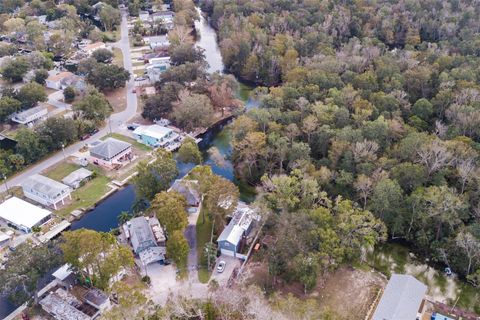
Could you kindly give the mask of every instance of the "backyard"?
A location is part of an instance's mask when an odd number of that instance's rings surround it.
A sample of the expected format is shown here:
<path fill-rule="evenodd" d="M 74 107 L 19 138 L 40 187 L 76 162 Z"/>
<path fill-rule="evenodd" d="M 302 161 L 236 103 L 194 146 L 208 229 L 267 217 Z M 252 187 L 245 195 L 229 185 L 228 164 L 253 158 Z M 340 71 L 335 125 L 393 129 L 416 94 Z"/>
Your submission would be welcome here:
<path fill-rule="evenodd" d="M 211 273 L 207 267 L 208 263 L 204 253 L 205 244 L 209 242 L 211 238 L 212 223 L 209 218 L 208 213 L 205 208 L 202 208 L 202 211 L 199 216 L 197 221 L 196 228 L 196 233 L 197 255 L 198 263 L 199 267 L 198 272 L 199 281 L 202 283 L 206 283 L 209 281 Z M 202 220 L 202 214 L 205 214 L 205 221 Z M 216 262 L 212 261 L 210 262 L 213 264 Z"/>

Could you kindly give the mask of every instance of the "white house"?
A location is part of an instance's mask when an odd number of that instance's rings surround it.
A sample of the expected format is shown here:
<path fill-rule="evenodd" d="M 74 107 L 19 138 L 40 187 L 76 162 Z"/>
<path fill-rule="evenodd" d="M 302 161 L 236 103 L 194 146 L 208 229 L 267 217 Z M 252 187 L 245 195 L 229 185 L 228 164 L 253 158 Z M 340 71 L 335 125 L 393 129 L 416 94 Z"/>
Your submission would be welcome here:
<path fill-rule="evenodd" d="M 149 45 L 152 50 L 154 50 L 158 48 L 168 48 L 170 45 L 170 43 L 167 36 L 163 35 L 165 36 L 160 36 L 144 37 L 144 42 L 148 45 Z"/>
<path fill-rule="evenodd" d="M 83 168 L 79 168 L 68 175 L 62 179 L 62 182 L 67 185 L 74 189 L 75 189 L 79 188 L 82 184 L 82 182 L 92 177 L 93 173 L 93 172 L 87 169 Z"/>
<path fill-rule="evenodd" d="M 62 84 L 67 78 L 75 76 L 70 72 L 59 72 L 61 73 L 50 75 L 46 80 L 46 87 L 52 89 L 56 90 L 60 90 L 64 88 L 62 88 Z"/>
<path fill-rule="evenodd" d="M 30 126 L 31 125 L 32 125 L 36 122 L 46 119 L 48 114 L 48 109 L 47 105 L 41 102 L 39 102 L 37 106 L 18 113 L 12 116 L 11 120 L 17 123 Z"/>
<path fill-rule="evenodd" d="M 150 17 L 150 15 L 148 11 L 139 11 L 139 19 L 143 22 L 148 22 L 148 21 Z"/>
<path fill-rule="evenodd" d="M 31 232 L 33 227 L 40 226 L 50 219 L 51 215 L 51 212 L 45 209 L 36 206 L 16 197 L 12 197 L 0 204 L 0 219 L 4 220 L 5 222 L 26 233 Z"/>
<path fill-rule="evenodd" d="M 26 197 L 44 205 L 48 206 L 52 206 L 57 210 L 57 204 L 60 203 L 64 204 L 64 200 L 67 198 L 71 199 L 71 188 L 68 186 L 44 176 L 38 174 L 34 174 L 25 180 L 22 186 L 23 193 Z"/>
<path fill-rule="evenodd" d="M 170 57 L 159 57 L 155 58 L 149 59 L 149 63 L 145 67 L 148 77 L 151 83 L 155 82 L 160 81 L 161 75 L 163 73 L 170 67 Z"/>

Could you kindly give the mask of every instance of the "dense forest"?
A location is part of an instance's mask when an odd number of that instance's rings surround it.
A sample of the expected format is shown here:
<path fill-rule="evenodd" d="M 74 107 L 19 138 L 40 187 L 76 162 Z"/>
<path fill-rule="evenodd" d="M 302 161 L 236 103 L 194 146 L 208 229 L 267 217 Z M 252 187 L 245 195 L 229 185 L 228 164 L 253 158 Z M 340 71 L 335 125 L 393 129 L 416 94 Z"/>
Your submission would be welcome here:
<path fill-rule="evenodd" d="M 477 18 L 480 8 L 476 1 L 462 0 L 393 1 L 273 0 L 205 0 L 200 3 L 217 31 L 225 67 L 241 79 L 261 85 L 254 92 L 261 105 L 236 119 L 232 127 L 234 151 L 232 156 L 237 176 L 248 183 L 259 186 L 262 204 L 271 211 L 266 227 L 276 240 L 269 253 L 270 274 L 298 279 L 307 286 L 314 283 L 305 278 L 361 255 L 360 248 L 366 242 L 372 244 L 383 238 L 382 222 L 387 228 L 389 238 L 406 240 L 422 255 L 451 267 L 474 285 L 480 284 L 480 170 L 478 160 L 480 129 L 480 22 Z"/>

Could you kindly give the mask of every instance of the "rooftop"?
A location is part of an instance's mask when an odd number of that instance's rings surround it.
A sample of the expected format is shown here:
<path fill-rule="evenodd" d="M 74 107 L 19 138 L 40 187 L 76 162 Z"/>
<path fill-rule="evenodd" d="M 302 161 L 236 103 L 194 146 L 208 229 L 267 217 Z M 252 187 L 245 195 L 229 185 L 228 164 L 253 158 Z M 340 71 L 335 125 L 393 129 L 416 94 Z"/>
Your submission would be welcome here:
<path fill-rule="evenodd" d="M 73 73 L 69 72 L 60 72 L 60 73 L 53 75 L 52 75 L 47 78 L 47 82 L 48 81 L 56 82 L 61 80 L 65 78 L 73 76 Z"/>
<path fill-rule="evenodd" d="M 22 119 L 26 119 L 31 116 L 36 114 L 42 112 L 48 108 L 48 106 L 47 105 L 43 103 L 39 103 L 38 105 L 34 107 L 18 113 L 15 116 L 15 118 Z"/>
<path fill-rule="evenodd" d="M 51 313 L 55 314 L 57 318 L 63 319 L 76 320 L 90 320 L 91 318 L 76 308 L 67 301 L 63 299 L 60 293 L 59 288 L 56 292 L 52 292 L 39 302 L 44 309 Z"/>
<path fill-rule="evenodd" d="M 86 301 L 91 303 L 97 306 L 99 306 L 103 304 L 109 300 L 109 299 L 108 295 L 99 289 L 95 288 L 91 288 L 85 295 L 84 298 Z"/>
<path fill-rule="evenodd" d="M 52 275 L 56 278 L 60 280 L 64 280 L 69 276 L 73 273 L 72 272 L 70 269 L 71 265 L 69 264 L 64 264 L 64 265 L 57 269 Z"/>
<path fill-rule="evenodd" d="M 161 139 L 173 131 L 173 130 L 166 127 L 161 126 L 157 125 L 151 125 L 147 126 L 140 126 L 136 128 L 133 132 L 135 134 L 140 135 L 144 135 L 157 139 Z"/>
<path fill-rule="evenodd" d="M 97 158 L 106 160 L 110 160 L 119 154 L 131 147 L 131 144 L 114 138 L 108 138 L 102 142 L 101 142 L 90 149 L 90 154 Z"/>
<path fill-rule="evenodd" d="M 0 204 L 0 217 L 5 220 L 9 221 L 18 226 L 24 226 L 28 228 L 31 228 L 51 214 L 51 212 L 45 209 L 43 209 L 27 202 L 16 197 L 13 197 Z"/>
<path fill-rule="evenodd" d="M 87 169 L 83 168 L 79 168 L 68 175 L 62 179 L 62 182 L 66 184 L 67 185 L 71 185 L 78 181 L 80 181 L 91 176 L 93 172 Z"/>
<path fill-rule="evenodd" d="M 233 244 L 238 244 L 244 232 L 248 230 L 253 220 L 258 220 L 259 218 L 253 209 L 243 202 L 239 202 L 231 220 L 229 224 L 227 225 L 218 238 L 217 241 L 227 241 Z"/>
<path fill-rule="evenodd" d="M 46 195 L 51 198 L 54 198 L 66 191 L 70 190 L 70 187 L 47 177 L 38 174 L 34 174 L 26 179 L 22 185 L 22 187 L 28 189 L 33 190 L 41 194 Z"/>
<path fill-rule="evenodd" d="M 177 179 L 173 184 L 170 189 L 175 191 L 179 193 L 184 196 L 189 206 L 197 206 L 201 199 L 200 193 L 198 191 L 198 181 L 194 180 L 181 179 Z"/>
<path fill-rule="evenodd" d="M 415 319 L 419 310 L 419 308 L 427 290 L 426 286 L 411 275 L 393 274 L 388 283 L 384 291 L 381 299 L 371 320 L 402 320 Z"/>
<path fill-rule="evenodd" d="M 137 217 L 130 220 L 127 224 L 129 230 L 131 243 L 134 250 L 137 254 L 146 249 L 150 247 L 157 246 L 154 234 L 146 217 L 140 216 L 142 217 Z"/>

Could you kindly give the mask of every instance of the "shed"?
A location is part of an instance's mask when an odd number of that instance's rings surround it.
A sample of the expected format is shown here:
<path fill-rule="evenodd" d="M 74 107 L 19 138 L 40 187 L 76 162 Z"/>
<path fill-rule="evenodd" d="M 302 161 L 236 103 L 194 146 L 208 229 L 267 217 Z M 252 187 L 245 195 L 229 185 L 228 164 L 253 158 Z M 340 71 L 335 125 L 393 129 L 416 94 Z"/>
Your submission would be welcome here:
<path fill-rule="evenodd" d="M 422 283 L 412 276 L 411 275 L 393 274 L 388 283 L 384 291 L 381 299 L 373 315 L 372 320 L 409 320 L 416 319 L 421 305 L 427 290 L 427 286 Z"/>
<path fill-rule="evenodd" d="M 62 179 L 62 182 L 67 185 L 75 189 L 79 188 L 81 186 L 82 182 L 92 177 L 93 173 L 93 172 L 87 169 L 83 168 L 79 168 L 68 175 Z"/>

